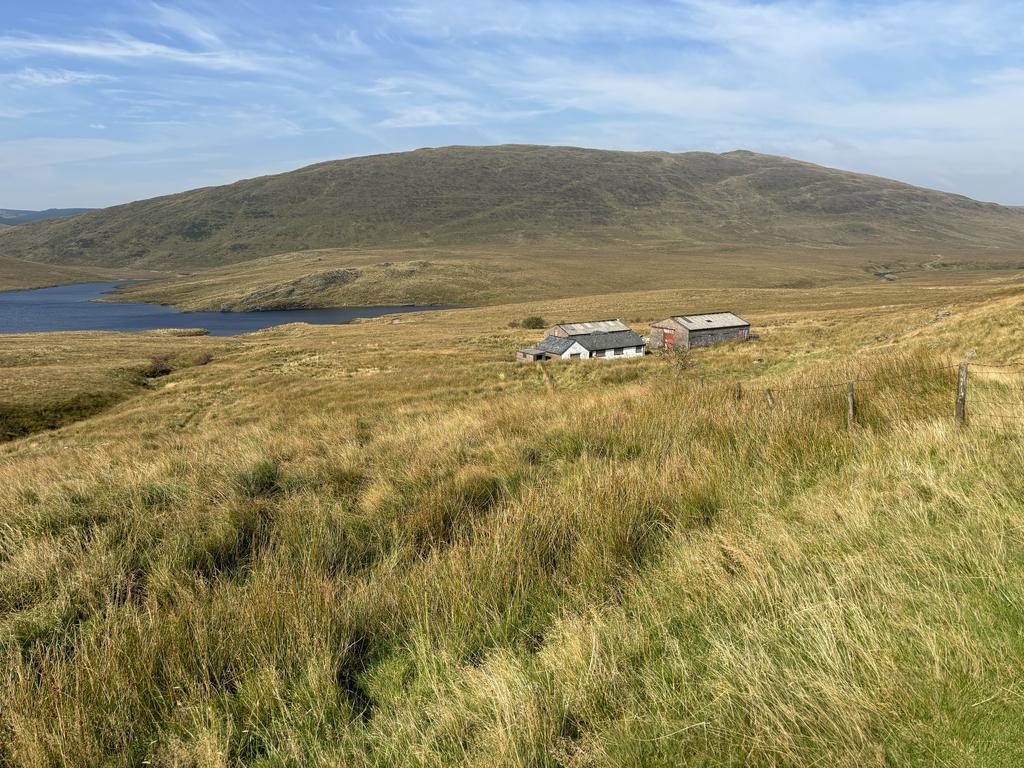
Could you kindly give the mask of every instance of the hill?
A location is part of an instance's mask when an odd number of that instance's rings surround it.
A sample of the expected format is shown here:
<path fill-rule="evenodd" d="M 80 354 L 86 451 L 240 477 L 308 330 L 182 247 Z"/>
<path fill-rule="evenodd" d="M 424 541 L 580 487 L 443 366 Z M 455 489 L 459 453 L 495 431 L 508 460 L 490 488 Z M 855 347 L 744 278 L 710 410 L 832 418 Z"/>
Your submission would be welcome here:
<path fill-rule="evenodd" d="M 0 291 L 26 289 L 73 283 L 96 282 L 105 282 L 124 279 L 144 279 L 156 277 L 153 273 L 148 273 L 144 271 L 72 266 L 53 264 L 42 264 L 7 258 L 0 255 Z"/>
<path fill-rule="evenodd" d="M 93 210 L 88 208 L 76 208 L 72 209 L 49 209 L 40 211 L 5 209 L 0 209 L 0 225 L 9 226 L 56 218 L 64 218 L 78 215 Z"/>
<path fill-rule="evenodd" d="M 40 222 L 0 233 L 0 255 L 37 261 L 186 271 L 222 266 L 281 253 L 322 249 L 496 247 L 599 246 L 618 249 L 640 243 L 657 243 L 679 249 L 744 245 L 770 248 L 860 246 L 1007 248 L 1024 243 L 1024 212 L 891 181 L 743 151 L 720 154 L 633 153 L 538 146 L 500 146 L 429 149 L 321 163 L 300 170 L 113 207 L 71 218 Z"/>
<path fill-rule="evenodd" d="M 982 362 L 1024 366 L 1018 335 L 1024 315 L 1021 287 L 918 288 L 901 282 L 848 288 L 644 292 L 387 318 L 341 327 L 291 326 L 239 338 L 96 334 L 6 337 L 0 348 L 0 439 L 64 423 L 0 446 L 0 765 L 532 766 L 858 766 L 1019 766 L 1024 700 L 1015 686 L 1024 649 L 1024 535 L 1021 524 L 1024 403 L 1019 368 L 984 368 Z M 508 326 L 509 317 L 625 316 L 635 326 L 690 306 L 731 306 L 751 318 L 760 338 L 750 343 L 607 364 L 516 365 L 511 351 L 536 340 L 538 333 Z M 959 430 L 952 421 L 955 364 L 971 353 L 971 425 Z M 846 426 L 846 381 L 855 379 L 859 399 L 856 428 Z"/>

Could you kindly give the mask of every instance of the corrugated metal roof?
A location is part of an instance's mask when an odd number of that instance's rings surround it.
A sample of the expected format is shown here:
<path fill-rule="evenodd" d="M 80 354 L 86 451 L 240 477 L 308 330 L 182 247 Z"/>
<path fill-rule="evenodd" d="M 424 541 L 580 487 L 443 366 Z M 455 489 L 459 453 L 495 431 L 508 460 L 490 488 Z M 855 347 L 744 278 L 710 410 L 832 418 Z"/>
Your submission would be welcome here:
<path fill-rule="evenodd" d="M 673 319 L 689 331 L 698 330 L 719 329 L 749 326 L 748 322 L 731 312 L 720 312 L 696 315 L 680 316 L 674 316 Z"/>
<path fill-rule="evenodd" d="M 558 324 L 557 326 L 571 336 L 587 335 L 596 332 L 610 332 L 629 331 L 630 327 L 616 319 L 610 320 L 590 321 Z"/>

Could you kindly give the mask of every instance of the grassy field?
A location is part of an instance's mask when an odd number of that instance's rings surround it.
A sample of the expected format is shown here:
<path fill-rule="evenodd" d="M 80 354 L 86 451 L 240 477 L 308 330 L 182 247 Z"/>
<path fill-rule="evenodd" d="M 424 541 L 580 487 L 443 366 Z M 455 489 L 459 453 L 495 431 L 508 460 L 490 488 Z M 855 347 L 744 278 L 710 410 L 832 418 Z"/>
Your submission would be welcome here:
<path fill-rule="evenodd" d="M 793 247 L 780 250 L 745 246 L 681 249 L 665 243 L 623 247 L 569 245 L 563 242 L 527 247 L 485 247 L 436 249 L 322 250 L 288 253 L 182 276 L 133 285 L 113 299 L 171 304 L 185 310 L 238 310 L 381 305 L 426 305 L 475 306 L 535 300 L 593 296 L 614 291 L 631 292 L 662 289 L 809 288 L 856 286 L 890 292 L 890 282 L 932 285 L 939 279 L 946 285 L 1014 282 L 1024 276 L 1024 256 L 1019 249 L 946 249 L 942 255 L 930 249 L 843 247 L 825 248 Z"/>
<path fill-rule="evenodd" d="M 112 269 L 66 266 L 28 262 L 0 256 L 0 291 L 18 290 L 74 283 L 99 282 L 138 278 L 142 279 L 156 277 L 155 273 L 138 270 Z"/>
<path fill-rule="evenodd" d="M 54 394 L 119 392 L 88 418 L 0 444 L 0 765 L 335 766 L 1019 765 L 1021 760 L 1024 557 L 1021 421 L 953 426 L 953 369 L 964 354 L 973 359 L 972 398 L 1024 419 L 1024 395 L 1014 369 L 985 369 L 980 363 L 1024 363 L 1019 341 L 1024 292 L 1010 285 L 925 286 L 900 283 L 831 289 L 665 290 L 382 318 L 341 327 L 288 326 L 239 338 L 99 334 L 5 337 L 0 360 L 7 399 L 47 410 Z M 619 363 L 516 365 L 511 354 L 538 335 L 511 325 L 532 314 L 555 320 L 617 315 L 637 326 L 697 304 L 735 309 L 752 319 L 758 338 L 749 344 Z M 846 430 L 844 392 L 846 379 L 858 379 L 859 427 Z"/>

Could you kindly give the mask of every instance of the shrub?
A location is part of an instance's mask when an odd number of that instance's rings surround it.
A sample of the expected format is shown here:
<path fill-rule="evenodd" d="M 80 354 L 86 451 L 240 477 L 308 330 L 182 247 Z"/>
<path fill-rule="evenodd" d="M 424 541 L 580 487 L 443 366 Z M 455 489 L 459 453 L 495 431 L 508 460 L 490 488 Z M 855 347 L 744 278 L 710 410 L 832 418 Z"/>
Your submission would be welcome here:
<path fill-rule="evenodd" d="M 172 372 L 171 355 L 164 354 L 153 356 L 144 374 L 146 378 L 156 378 L 168 375 Z"/>
<path fill-rule="evenodd" d="M 547 325 L 545 319 L 539 316 L 532 316 L 525 318 L 522 322 L 522 327 L 528 329 L 544 329 Z"/>

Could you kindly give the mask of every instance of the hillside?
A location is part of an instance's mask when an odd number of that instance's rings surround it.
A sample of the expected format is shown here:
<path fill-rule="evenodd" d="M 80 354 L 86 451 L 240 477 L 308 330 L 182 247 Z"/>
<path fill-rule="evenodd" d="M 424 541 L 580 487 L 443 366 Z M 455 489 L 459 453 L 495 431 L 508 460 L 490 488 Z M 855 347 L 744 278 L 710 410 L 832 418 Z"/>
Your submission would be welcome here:
<path fill-rule="evenodd" d="M 0 226 L 12 226 L 36 221 L 40 221 L 55 218 L 64 218 L 78 215 L 94 209 L 76 208 L 74 209 L 48 209 L 40 211 L 5 209 L 0 209 Z"/>
<path fill-rule="evenodd" d="M 1024 301 L 1020 288 L 893 285 L 833 289 L 658 291 L 404 316 L 337 327 L 293 326 L 233 339 L 147 334 L 69 334 L 5 338 L 0 348 L 0 417 L 13 421 L 3 437 L 64 423 L 0 446 L 0 765 L 255 765 L 611 767 L 729 765 L 858 768 L 1019 765 L 1024 701 L 1015 686 L 1023 653 L 1024 539 L 1021 526 L 1022 368 L 984 369 L 983 362 L 1024 366 L 1019 340 Z M 538 337 L 508 322 L 538 313 L 551 320 L 622 315 L 636 326 L 698 304 L 735 308 L 753 320 L 759 339 L 746 344 L 609 364 L 516 365 L 511 352 Z M 953 365 L 971 353 L 972 424 L 960 430 L 952 422 Z M 846 427 L 846 380 L 857 379 L 858 425 Z"/>
<path fill-rule="evenodd" d="M 154 274 L 139 270 L 109 269 L 94 267 L 84 267 L 53 264 L 42 264 L 7 258 L 0 255 L 0 290 L 17 290 L 72 283 L 97 282 L 136 278 L 140 279 L 153 278 Z"/>
<path fill-rule="evenodd" d="M 840 246 L 1019 248 L 1024 241 L 1024 212 L 890 181 L 743 151 L 721 154 L 633 153 L 535 146 L 451 147 L 328 162 L 290 172 L 113 207 L 71 218 L 45 221 L 0 232 L 0 255 L 51 262 L 188 271 L 232 264 L 281 253 L 319 249 L 495 247 L 563 245 L 620 248 L 646 242 L 681 248 L 751 245 L 768 248 Z"/>

